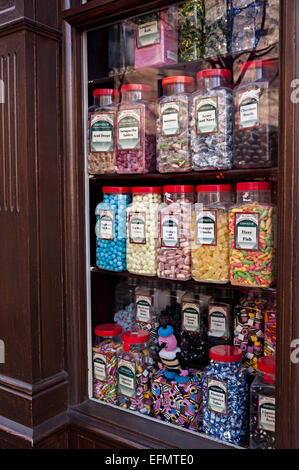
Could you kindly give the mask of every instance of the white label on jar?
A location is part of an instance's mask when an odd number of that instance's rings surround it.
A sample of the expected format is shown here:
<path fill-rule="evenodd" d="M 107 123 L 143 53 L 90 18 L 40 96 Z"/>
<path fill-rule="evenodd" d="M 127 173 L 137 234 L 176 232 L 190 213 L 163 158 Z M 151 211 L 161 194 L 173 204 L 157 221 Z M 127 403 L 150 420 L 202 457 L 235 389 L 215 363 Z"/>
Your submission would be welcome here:
<path fill-rule="evenodd" d="M 198 99 L 196 102 L 196 112 L 197 120 L 196 118 L 197 134 L 218 133 L 218 97 L 210 97 L 208 98 Z"/>
<path fill-rule="evenodd" d="M 106 367 L 106 356 L 103 354 L 95 353 L 93 358 L 94 370 L 94 377 L 98 380 L 105 381 L 107 380 Z"/>
<path fill-rule="evenodd" d="M 161 104 L 162 131 L 162 135 L 176 135 L 180 133 L 180 123 L 179 119 L 180 109 L 180 104 L 177 102 L 172 102 L 168 103 Z"/>
<path fill-rule="evenodd" d="M 196 245 L 210 245 L 217 246 L 217 210 L 196 210 Z"/>
<path fill-rule="evenodd" d="M 99 220 L 96 227 L 96 234 L 97 238 L 105 240 L 114 240 L 115 213 L 114 210 L 100 210 L 99 213 Z"/>
<path fill-rule="evenodd" d="M 141 113 L 140 109 L 132 109 L 128 110 L 122 110 L 118 112 L 117 124 L 118 126 L 118 150 L 131 150 L 140 148 L 140 131 Z"/>
<path fill-rule="evenodd" d="M 228 337 L 228 307 L 219 305 L 209 305 L 209 330 L 208 332 L 209 336 L 227 339 Z"/>
<path fill-rule="evenodd" d="M 227 415 L 227 401 L 228 387 L 227 383 L 216 379 L 207 378 L 207 406 L 209 410 L 219 414 Z"/>
<path fill-rule="evenodd" d="M 90 116 L 90 130 L 90 152 L 113 152 L 114 148 L 114 127 L 115 113 L 91 113 Z"/>
<path fill-rule="evenodd" d="M 128 220 L 129 236 L 129 242 L 132 244 L 146 244 L 146 213 L 144 212 L 129 212 Z"/>
<path fill-rule="evenodd" d="M 122 359 L 118 359 L 118 390 L 119 394 L 123 395 L 130 398 L 136 398 L 136 367 L 135 363 L 127 360 Z"/>
<path fill-rule="evenodd" d="M 159 13 L 154 13 L 147 15 L 137 18 L 137 48 L 140 48 L 160 43 L 160 30 Z"/>
<path fill-rule="evenodd" d="M 245 92 L 238 93 L 238 126 L 239 130 L 246 129 L 254 128 L 260 126 L 259 109 L 259 101 L 260 89 L 256 90 L 253 90 Z"/>
<path fill-rule="evenodd" d="M 187 331 L 200 333 L 200 307 L 199 303 L 189 302 L 182 302 L 182 330 Z"/>
<path fill-rule="evenodd" d="M 136 322 L 138 322 L 150 324 L 151 322 L 152 302 L 152 298 L 151 296 L 139 295 L 137 294 L 135 298 L 135 318 Z"/>
<path fill-rule="evenodd" d="M 263 395 L 258 395 L 258 425 L 259 429 L 262 429 L 268 431 L 275 432 L 275 398 L 268 397 Z"/>
<path fill-rule="evenodd" d="M 259 213 L 235 213 L 235 249 L 246 250 L 259 250 Z"/>
<path fill-rule="evenodd" d="M 179 229 L 180 219 L 179 215 L 171 214 L 165 214 L 167 215 L 162 215 L 161 220 L 161 226 L 160 230 L 161 236 L 161 247 L 179 247 Z"/>

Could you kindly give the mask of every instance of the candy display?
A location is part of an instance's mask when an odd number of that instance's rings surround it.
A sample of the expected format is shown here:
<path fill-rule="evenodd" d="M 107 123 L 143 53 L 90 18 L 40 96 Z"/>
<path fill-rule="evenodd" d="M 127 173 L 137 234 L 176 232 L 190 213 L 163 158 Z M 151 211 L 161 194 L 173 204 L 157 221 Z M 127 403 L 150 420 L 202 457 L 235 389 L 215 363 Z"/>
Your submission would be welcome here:
<path fill-rule="evenodd" d="M 88 133 L 88 169 L 90 174 L 96 174 L 115 173 L 115 167 L 116 135 L 115 127 L 116 121 L 116 106 L 119 100 L 120 94 L 117 90 L 109 89 L 98 89 L 93 91 L 94 100 L 94 104 L 88 111 L 89 120 Z"/>
<path fill-rule="evenodd" d="M 163 369 L 156 372 L 153 376 L 151 382 L 151 390 L 153 402 L 153 410 L 155 418 L 195 431 L 201 431 L 202 396 L 201 383 L 202 372 L 191 369 L 189 371 L 189 380 L 183 383 L 178 383 L 173 380 L 166 380 Z"/>
<path fill-rule="evenodd" d="M 197 72 L 198 91 L 192 94 L 190 101 L 190 144 L 192 159 L 192 166 L 195 171 L 214 169 L 230 169 L 232 166 L 232 148 L 233 100 L 231 86 L 232 75 L 230 71 L 225 69 L 209 69 Z"/>
<path fill-rule="evenodd" d="M 173 327 L 175 337 L 177 338 L 178 344 L 180 346 L 181 320 L 181 310 L 182 298 L 186 291 L 181 285 L 177 284 L 171 284 L 170 289 L 165 286 L 162 292 L 162 296 L 167 302 L 159 314 L 159 326 L 165 327 L 169 325 Z"/>
<path fill-rule="evenodd" d="M 267 356 L 258 360 L 258 373 L 251 385 L 250 392 L 250 448 L 255 449 L 275 449 L 275 379 L 276 365 L 275 356 Z"/>
<path fill-rule="evenodd" d="M 191 278 L 191 214 L 193 199 L 193 186 L 178 186 L 166 186 L 163 188 L 164 196 L 164 203 L 159 206 L 158 217 L 158 226 L 159 230 L 158 239 L 158 277 L 183 281 Z"/>
<path fill-rule="evenodd" d="M 163 96 L 159 101 L 158 108 L 157 131 L 157 170 L 162 173 L 173 172 L 185 172 L 191 170 L 191 162 L 189 150 L 189 94 L 193 91 L 194 81 L 193 77 L 183 76 L 168 77 L 162 80 Z"/>
<path fill-rule="evenodd" d="M 201 185 L 196 187 L 197 195 L 197 202 L 194 206 L 192 217 L 192 277 L 197 281 L 225 283 L 229 283 L 229 234 L 228 209 L 232 203 L 233 187 L 230 185 Z"/>
<path fill-rule="evenodd" d="M 137 281 L 130 278 L 126 280 L 121 282 L 117 285 L 115 289 L 114 310 L 114 322 L 121 326 L 123 331 L 131 330 L 135 328 L 135 292 Z"/>
<path fill-rule="evenodd" d="M 135 68 L 156 67 L 177 64 L 178 38 L 177 32 L 178 30 L 177 25 L 178 19 L 176 5 L 171 7 L 155 12 L 137 17 L 136 21 L 135 36 Z"/>
<path fill-rule="evenodd" d="M 204 50 L 203 24 L 204 14 L 204 0 L 188 0 L 179 7 L 178 14 L 178 61 L 179 63 L 197 60 L 203 56 Z"/>
<path fill-rule="evenodd" d="M 117 404 L 117 352 L 121 350 L 122 346 L 122 340 L 121 336 L 122 330 L 120 326 L 113 324 L 104 324 L 96 327 L 95 329 L 96 341 L 93 350 L 93 396 L 96 398 L 108 403 Z"/>
<path fill-rule="evenodd" d="M 158 232 L 157 219 L 158 206 L 161 202 L 161 198 L 162 188 L 158 187 L 136 187 L 132 188 L 133 200 L 132 204 L 127 208 L 127 270 L 132 273 L 148 276 L 155 276 L 157 272 L 157 236 Z"/>
<path fill-rule="evenodd" d="M 233 164 L 238 168 L 249 168 L 268 167 L 276 164 L 277 159 L 278 131 L 278 105 L 277 66 L 275 62 L 271 60 L 255 60 L 247 62 L 242 65 L 240 70 L 243 77 L 241 84 L 234 89 L 235 117 L 233 155 Z"/>
<path fill-rule="evenodd" d="M 229 52 L 230 36 L 230 0 L 210 0 L 205 9 L 205 57 L 225 54 Z"/>
<path fill-rule="evenodd" d="M 264 323 L 264 355 L 266 356 L 271 355 L 275 355 L 276 351 L 276 328 L 277 312 L 276 299 L 276 295 L 273 293 L 270 297 L 265 310 Z"/>
<path fill-rule="evenodd" d="M 218 345 L 232 345 L 234 337 L 234 314 L 233 303 L 234 299 L 233 292 L 228 289 L 215 289 L 213 296 L 209 301 L 208 308 L 208 349 Z"/>
<path fill-rule="evenodd" d="M 126 209 L 130 202 L 131 198 L 131 188 L 123 187 L 103 187 L 103 202 L 98 204 L 96 208 L 96 248 L 96 260 L 97 266 L 101 269 L 116 271 L 122 271 L 126 270 Z"/>
<path fill-rule="evenodd" d="M 120 174 L 141 173 L 147 173 L 155 170 L 156 142 L 156 134 L 155 117 L 152 109 L 149 104 L 149 100 L 152 89 L 150 86 L 141 84 L 130 84 L 121 86 L 122 99 L 117 112 L 117 141 L 116 164 L 116 172 Z"/>
<path fill-rule="evenodd" d="M 233 285 L 239 285 L 249 287 L 269 287 L 274 280 L 273 271 L 274 258 L 273 227 L 273 207 L 271 203 L 271 184 L 266 182 L 262 183 L 258 182 L 250 182 L 248 183 L 238 183 L 236 187 L 237 195 L 237 204 L 230 210 L 229 217 L 230 243 L 230 280 Z"/>
<path fill-rule="evenodd" d="M 203 431 L 210 436 L 235 444 L 239 444 L 243 442 L 245 438 L 247 425 L 248 393 L 248 387 L 246 379 L 241 367 L 242 352 L 239 348 L 232 346 L 216 346 L 210 349 L 209 353 L 211 360 L 210 365 L 204 370 L 203 387 Z"/>

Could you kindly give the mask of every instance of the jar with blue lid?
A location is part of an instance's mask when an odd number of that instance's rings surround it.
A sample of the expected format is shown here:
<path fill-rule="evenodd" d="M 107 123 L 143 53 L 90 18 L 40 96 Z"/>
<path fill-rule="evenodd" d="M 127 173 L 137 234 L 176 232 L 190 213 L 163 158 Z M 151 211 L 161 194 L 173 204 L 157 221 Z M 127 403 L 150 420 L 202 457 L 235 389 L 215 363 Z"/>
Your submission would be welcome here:
<path fill-rule="evenodd" d="M 219 345 L 210 349 L 209 354 L 211 360 L 210 364 L 205 370 L 205 376 L 203 382 L 203 431 L 207 434 L 211 436 L 237 445 L 244 442 L 246 436 L 248 411 L 248 385 L 241 364 L 242 356 L 242 352 L 238 347 L 226 345 Z"/>
<path fill-rule="evenodd" d="M 131 200 L 131 188 L 125 187 L 103 187 L 103 201 L 97 205 L 96 212 L 96 264 L 101 269 L 120 272 L 126 270 L 126 210 Z"/>

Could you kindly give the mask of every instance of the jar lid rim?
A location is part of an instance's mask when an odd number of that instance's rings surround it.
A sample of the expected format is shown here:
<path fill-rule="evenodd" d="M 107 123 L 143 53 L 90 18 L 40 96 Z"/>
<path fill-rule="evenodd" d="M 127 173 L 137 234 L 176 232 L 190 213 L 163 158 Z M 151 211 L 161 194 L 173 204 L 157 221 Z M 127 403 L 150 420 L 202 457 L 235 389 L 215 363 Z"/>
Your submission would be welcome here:
<path fill-rule="evenodd" d="M 162 86 L 169 85 L 167 84 L 183 83 L 190 84 L 194 84 L 194 78 L 189 76 L 169 76 L 171 77 L 167 77 L 162 80 Z"/>
<path fill-rule="evenodd" d="M 264 59 L 255 59 L 257 60 L 248 61 L 244 63 L 240 66 L 240 70 L 241 72 L 248 69 L 249 68 L 264 68 L 269 67 L 273 68 L 277 66 L 276 62 L 274 60 Z"/>
<path fill-rule="evenodd" d="M 263 372 L 268 374 L 275 375 L 276 371 L 276 357 L 274 356 L 268 355 L 270 356 L 264 356 L 258 360 L 258 364 L 257 366 L 259 371 Z"/>
<path fill-rule="evenodd" d="M 267 190 L 271 191 L 271 183 L 269 182 L 247 182 L 245 183 L 237 183 L 236 187 L 236 191 L 248 191 L 252 190 L 256 191 Z"/>
<path fill-rule="evenodd" d="M 145 343 L 149 341 L 150 336 L 149 332 L 148 332 L 144 330 L 132 329 L 134 330 L 129 330 L 123 333 L 123 341 L 128 344 L 141 344 Z"/>
<path fill-rule="evenodd" d="M 199 193 L 200 192 L 230 192 L 234 191 L 234 187 L 233 185 L 225 184 L 218 184 L 220 185 L 214 184 L 216 185 L 199 185 L 196 187 L 196 191 Z"/>
<path fill-rule="evenodd" d="M 113 323 L 107 323 L 96 326 L 94 331 L 96 336 L 109 337 L 111 337 L 119 335 L 122 333 L 122 328 L 120 325 Z"/>
<path fill-rule="evenodd" d="M 120 91 L 115 89 L 95 89 L 93 92 L 93 96 L 110 95 L 120 95 Z"/>
<path fill-rule="evenodd" d="M 134 187 L 133 186 L 132 191 L 133 194 L 146 193 L 161 194 L 162 192 L 162 187 Z"/>
<path fill-rule="evenodd" d="M 130 187 L 110 187 L 106 186 L 102 188 L 103 193 L 123 193 L 130 194 L 132 188 Z"/>
<path fill-rule="evenodd" d="M 216 361 L 219 362 L 240 362 L 242 358 L 242 352 L 240 348 L 236 346 L 220 345 L 212 347 L 209 351 L 209 355 L 211 359 Z"/>
<path fill-rule="evenodd" d="M 152 91 L 152 87 L 148 85 L 144 84 L 125 84 L 121 86 L 121 91 L 145 91 L 150 92 Z"/>
<path fill-rule="evenodd" d="M 232 73 L 230 70 L 226 69 L 204 69 L 206 70 L 202 70 L 197 73 L 197 79 L 204 77 L 219 76 L 227 77 L 228 78 L 232 78 Z"/>
<path fill-rule="evenodd" d="M 163 192 L 166 193 L 193 193 L 194 191 L 194 187 L 190 185 L 168 185 L 163 187 Z"/>

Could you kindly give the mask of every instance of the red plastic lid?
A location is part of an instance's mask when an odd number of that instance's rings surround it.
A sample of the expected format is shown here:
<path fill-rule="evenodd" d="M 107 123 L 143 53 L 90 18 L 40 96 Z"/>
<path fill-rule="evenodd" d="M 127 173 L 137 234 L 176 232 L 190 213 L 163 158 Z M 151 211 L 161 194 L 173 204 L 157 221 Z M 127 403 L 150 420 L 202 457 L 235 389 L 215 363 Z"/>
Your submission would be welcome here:
<path fill-rule="evenodd" d="M 94 98 L 96 96 L 109 95 L 120 95 L 120 92 L 118 90 L 112 89 L 97 89 L 93 91 L 93 94 Z"/>
<path fill-rule="evenodd" d="M 166 193 L 193 193 L 194 191 L 194 187 L 190 185 L 172 185 L 170 186 L 164 186 L 163 188 L 163 192 Z"/>
<path fill-rule="evenodd" d="M 130 330 L 123 333 L 123 341 L 128 344 L 142 344 L 148 342 L 150 338 L 150 335 L 148 331 L 135 329 L 134 330 Z"/>
<path fill-rule="evenodd" d="M 246 183 L 237 183 L 236 187 L 236 191 L 254 191 L 271 190 L 271 183 L 269 182 L 250 182 Z"/>
<path fill-rule="evenodd" d="M 258 360 L 258 370 L 267 374 L 275 375 L 276 371 L 276 357 L 274 356 L 264 356 Z"/>
<path fill-rule="evenodd" d="M 196 187 L 196 191 L 199 192 L 231 192 L 235 189 L 234 188 L 232 185 L 226 184 L 220 185 L 200 185 Z"/>
<path fill-rule="evenodd" d="M 103 187 L 102 190 L 105 193 L 114 193 L 129 194 L 131 193 L 131 189 L 133 188 L 127 187 Z"/>
<path fill-rule="evenodd" d="M 235 346 L 219 345 L 220 346 L 215 346 L 210 349 L 209 351 L 209 355 L 211 359 L 216 361 L 219 362 L 237 362 L 241 361 L 242 357 L 242 353 L 241 349 Z"/>
<path fill-rule="evenodd" d="M 162 188 L 160 187 L 133 187 L 132 189 L 132 193 L 137 194 L 143 193 L 160 194 L 162 193 Z"/>
<path fill-rule="evenodd" d="M 152 87 L 148 85 L 144 84 L 126 84 L 121 87 L 121 91 L 139 91 L 150 92 L 152 91 Z"/>
<path fill-rule="evenodd" d="M 194 85 L 194 78 L 189 76 L 172 76 L 170 77 L 164 78 L 162 81 L 162 86 L 165 86 L 171 84 L 183 83 L 190 84 Z"/>
<path fill-rule="evenodd" d="M 108 323 L 100 325 L 99 325 L 95 327 L 95 333 L 97 336 L 106 337 L 113 337 L 121 334 L 122 332 L 122 327 L 119 325 L 112 323 Z"/>
<path fill-rule="evenodd" d="M 252 60 L 254 61 L 250 61 L 246 62 L 240 66 L 240 71 L 242 72 L 248 69 L 249 68 L 264 68 L 269 67 L 273 68 L 277 66 L 276 62 L 272 60 Z"/>
<path fill-rule="evenodd" d="M 221 76 L 226 77 L 230 79 L 232 78 L 232 72 L 227 69 L 208 69 L 200 71 L 197 74 L 197 79 L 203 78 L 206 77 Z"/>

